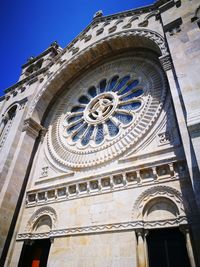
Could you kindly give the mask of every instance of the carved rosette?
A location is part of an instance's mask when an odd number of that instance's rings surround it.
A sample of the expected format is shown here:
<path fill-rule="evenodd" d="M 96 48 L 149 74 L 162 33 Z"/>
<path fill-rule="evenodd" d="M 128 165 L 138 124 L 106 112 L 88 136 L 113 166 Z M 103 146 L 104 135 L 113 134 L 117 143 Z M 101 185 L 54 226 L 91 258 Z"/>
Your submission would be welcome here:
<path fill-rule="evenodd" d="M 158 117 L 165 98 L 167 85 L 164 75 L 158 63 L 139 55 L 126 57 L 114 60 L 99 67 L 71 85 L 70 89 L 62 98 L 54 109 L 56 111 L 49 128 L 47 139 L 48 155 L 62 168 L 82 168 L 92 166 L 103 163 L 119 156 L 141 139 L 152 126 Z"/>

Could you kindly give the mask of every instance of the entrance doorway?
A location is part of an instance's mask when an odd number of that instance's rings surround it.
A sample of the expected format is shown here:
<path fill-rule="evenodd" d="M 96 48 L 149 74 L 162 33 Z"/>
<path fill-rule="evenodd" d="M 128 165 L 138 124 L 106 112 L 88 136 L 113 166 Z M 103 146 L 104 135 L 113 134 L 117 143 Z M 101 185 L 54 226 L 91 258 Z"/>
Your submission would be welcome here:
<path fill-rule="evenodd" d="M 147 235 L 148 254 L 149 262 L 149 267 L 191 267 L 190 265 L 186 247 L 186 244 L 184 236 L 177 227 L 172 229 L 151 230 L 150 229 L 148 237 Z"/>
<path fill-rule="evenodd" d="M 18 267 L 46 267 L 47 265 L 48 256 L 50 248 L 51 243 L 49 239 L 43 239 L 39 240 L 34 240 L 32 244 L 24 244 L 22 250 L 22 251 L 19 262 Z"/>

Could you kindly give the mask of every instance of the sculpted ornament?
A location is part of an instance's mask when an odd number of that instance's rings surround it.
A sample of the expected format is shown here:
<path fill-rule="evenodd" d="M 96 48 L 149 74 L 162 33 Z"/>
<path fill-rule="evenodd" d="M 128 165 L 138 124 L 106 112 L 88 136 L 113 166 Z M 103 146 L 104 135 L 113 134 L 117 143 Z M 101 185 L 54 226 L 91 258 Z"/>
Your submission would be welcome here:
<path fill-rule="evenodd" d="M 184 210 L 182 197 L 180 192 L 175 189 L 171 187 L 165 186 L 155 186 L 144 191 L 138 198 L 135 203 L 133 210 L 133 218 L 142 219 L 143 217 L 143 212 L 146 205 L 152 200 L 158 198 L 166 198 L 170 200 L 174 203 L 177 208 L 179 212 L 179 216 L 184 216 L 185 218 L 185 214 Z"/>
<path fill-rule="evenodd" d="M 34 227 L 36 223 L 42 216 L 46 215 L 50 217 L 52 224 L 52 228 L 55 229 L 56 224 L 57 220 L 57 216 L 56 212 L 52 207 L 48 206 L 40 208 L 31 216 L 31 217 L 28 222 L 26 228 L 28 233 L 30 233 L 32 232 Z"/>
<path fill-rule="evenodd" d="M 148 131 L 158 117 L 165 98 L 167 85 L 164 75 L 160 67 L 157 63 L 142 56 L 130 56 L 124 58 L 118 59 L 103 65 L 78 81 L 74 83 L 55 108 L 56 112 L 50 125 L 47 138 L 48 155 L 52 157 L 62 169 L 66 167 L 77 168 L 82 168 L 99 164 L 110 160 L 120 155 L 137 142 L 141 140 L 142 136 Z"/>

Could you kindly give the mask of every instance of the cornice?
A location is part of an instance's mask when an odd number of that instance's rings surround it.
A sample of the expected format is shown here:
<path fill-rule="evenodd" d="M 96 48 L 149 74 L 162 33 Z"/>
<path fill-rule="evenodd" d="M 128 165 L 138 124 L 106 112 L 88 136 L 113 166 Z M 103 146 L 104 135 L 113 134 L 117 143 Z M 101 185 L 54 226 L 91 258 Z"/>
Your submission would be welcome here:
<path fill-rule="evenodd" d="M 171 163 L 155 166 L 147 168 L 128 170 L 121 172 L 116 172 L 109 175 L 107 174 L 100 177 L 86 177 L 77 181 L 71 181 L 60 184 L 55 186 L 55 184 L 51 185 L 47 185 L 38 189 L 32 189 L 27 192 L 26 203 L 26 207 L 31 207 L 38 206 L 47 205 L 47 203 L 52 203 L 65 201 L 69 201 L 75 199 L 96 195 L 120 191 L 149 185 L 157 185 L 161 183 L 166 183 L 166 181 L 175 181 L 181 178 L 183 180 L 187 175 L 187 171 L 184 167 L 184 162 L 171 162 Z"/>

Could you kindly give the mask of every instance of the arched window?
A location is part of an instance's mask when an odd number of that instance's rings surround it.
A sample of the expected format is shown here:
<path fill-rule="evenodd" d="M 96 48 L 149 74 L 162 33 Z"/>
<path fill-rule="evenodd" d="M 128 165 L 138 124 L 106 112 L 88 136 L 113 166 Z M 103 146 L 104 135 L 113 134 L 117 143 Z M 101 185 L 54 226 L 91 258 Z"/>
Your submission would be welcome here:
<path fill-rule="evenodd" d="M 12 124 L 14 118 L 16 114 L 17 106 L 18 105 L 15 105 L 11 107 L 3 116 L 0 126 L 0 149 L 1 149 L 4 143 L 10 128 Z"/>

